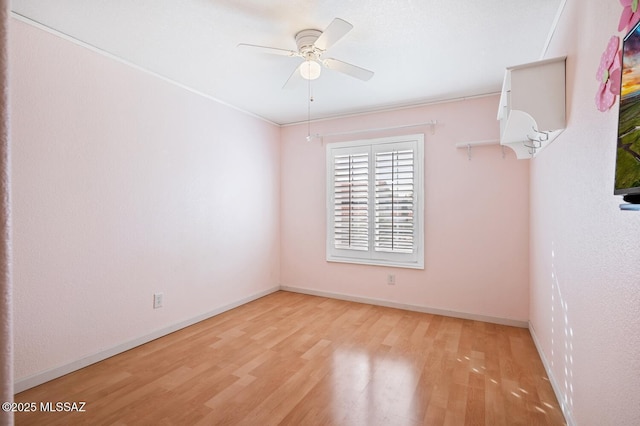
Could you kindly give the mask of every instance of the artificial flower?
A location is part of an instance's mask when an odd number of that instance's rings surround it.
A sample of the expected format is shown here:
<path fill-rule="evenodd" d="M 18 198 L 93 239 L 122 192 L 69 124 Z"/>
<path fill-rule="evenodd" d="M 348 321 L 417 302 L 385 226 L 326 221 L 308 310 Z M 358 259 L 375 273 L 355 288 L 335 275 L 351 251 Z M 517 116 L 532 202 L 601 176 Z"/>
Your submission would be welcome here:
<path fill-rule="evenodd" d="M 639 4 L 639 0 L 620 0 L 620 2 L 623 7 L 623 11 L 620 20 L 619 24 L 618 31 L 621 31 L 625 29 L 628 31 L 635 27 L 636 23 L 640 22 Z"/>
<path fill-rule="evenodd" d="M 621 69 L 621 52 L 619 51 L 620 39 L 616 36 L 612 36 L 607 46 L 606 50 L 602 53 L 600 64 L 596 74 L 596 78 L 600 83 L 595 99 L 598 110 L 605 111 L 612 107 L 620 90 Z"/>

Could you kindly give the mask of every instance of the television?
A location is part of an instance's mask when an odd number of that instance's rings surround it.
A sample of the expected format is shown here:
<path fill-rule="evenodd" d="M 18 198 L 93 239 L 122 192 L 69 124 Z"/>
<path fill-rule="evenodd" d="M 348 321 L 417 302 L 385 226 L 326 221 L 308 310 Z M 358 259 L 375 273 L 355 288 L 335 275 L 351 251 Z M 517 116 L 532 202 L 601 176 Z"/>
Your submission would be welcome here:
<path fill-rule="evenodd" d="M 640 22 L 623 38 L 622 57 L 622 70 L 619 107 L 618 132 L 614 189 L 614 194 L 623 196 L 624 201 L 631 204 L 640 204 Z"/>

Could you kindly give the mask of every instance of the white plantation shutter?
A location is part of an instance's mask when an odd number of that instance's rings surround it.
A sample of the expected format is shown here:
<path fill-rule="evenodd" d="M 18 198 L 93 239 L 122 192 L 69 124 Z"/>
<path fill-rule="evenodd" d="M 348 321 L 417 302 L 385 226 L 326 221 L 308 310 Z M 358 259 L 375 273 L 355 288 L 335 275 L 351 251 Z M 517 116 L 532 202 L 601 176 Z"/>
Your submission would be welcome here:
<path fill-rule="evenodd" d="M 415 154 L 413 149 L 385 149 L 375 153 L 375 226 L 374 249 L 380 251 L 403 253 L 413 253 L 414 249 L 414 158 Z"/>
<path fill-rule="evenodd" d="M 423 135 L 411 135 L 402 137 L 329 144 L 327 148 L 327 260 L 332 261 L 418 268 L 423 268 L 422 226 L 423 206 L 422 194 L 423 190 Z"/>
<path fill-rule="evenodd" d="M 334 243 L 336 248 L 360 250 L 369 250 L 369 153 L 354 154 L 336 155 L 334 159 L 334 188 Z"/>

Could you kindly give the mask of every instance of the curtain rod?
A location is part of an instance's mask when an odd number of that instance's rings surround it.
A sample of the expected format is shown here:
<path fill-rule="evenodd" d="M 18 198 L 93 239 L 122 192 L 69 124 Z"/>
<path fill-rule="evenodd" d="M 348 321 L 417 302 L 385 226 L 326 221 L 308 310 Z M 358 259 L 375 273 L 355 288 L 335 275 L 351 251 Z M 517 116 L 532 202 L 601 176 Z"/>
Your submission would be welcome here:
<path fill-rule="evenodd" d="M 307 136 L 306 139 L 310 142 L 314 138 L 318 138 L 322 139 L 326 137 L 340 136 L 363 133 L 376 132 L 382 131 L 425 126 L 431 126 L 431 134 L 435 134 L 435 126 L 439 122 L 436 120 L 431 120 L 427 122 L 407 125 L 403 125 L 368 129 L 357 130 L 344 132 L 339 132 L 323 134 L 318 134 Z"/>

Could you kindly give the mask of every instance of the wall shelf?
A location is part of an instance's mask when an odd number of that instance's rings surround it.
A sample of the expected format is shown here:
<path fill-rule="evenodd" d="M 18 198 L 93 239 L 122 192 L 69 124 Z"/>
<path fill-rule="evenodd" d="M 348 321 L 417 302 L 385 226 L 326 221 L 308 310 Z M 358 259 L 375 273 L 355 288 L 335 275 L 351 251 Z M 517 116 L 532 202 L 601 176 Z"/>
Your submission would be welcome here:
<path fill-rule="evenodd" d="M 499 145 L 500 141 L 496 139 L 491 139 L 493 140 L 484 140 L 465 142 L 461 142 L 456 144 L 456 148 L 466 148 L 480 146 Z"/>
<path fill-rule="evenodd" d="M 500 122 L 500 144 L 509 147 L 515 152 L 518 159 L 527 159 L 535 157 L 555 139 L 564 129 L 566 125 L 565 100 L 565 69 L 566 57 L 560 57 L 507 68 L 504 78 L 497 118 Z"/>
<path fill-rule="evenodd" d="M 491 140 L 482 140 L 466 142 L 461 142 L 456 144 L 456 148 L 461 149 L 467 149 L 467 155 L 469 162 L 471 159 L 471 148 L 474 147 L 485 146 L 496 145 L 500 145 L 500 140 L 493 139 Z M 503 153 L 503 159 L 504 157 L 504 151 Z"/>

